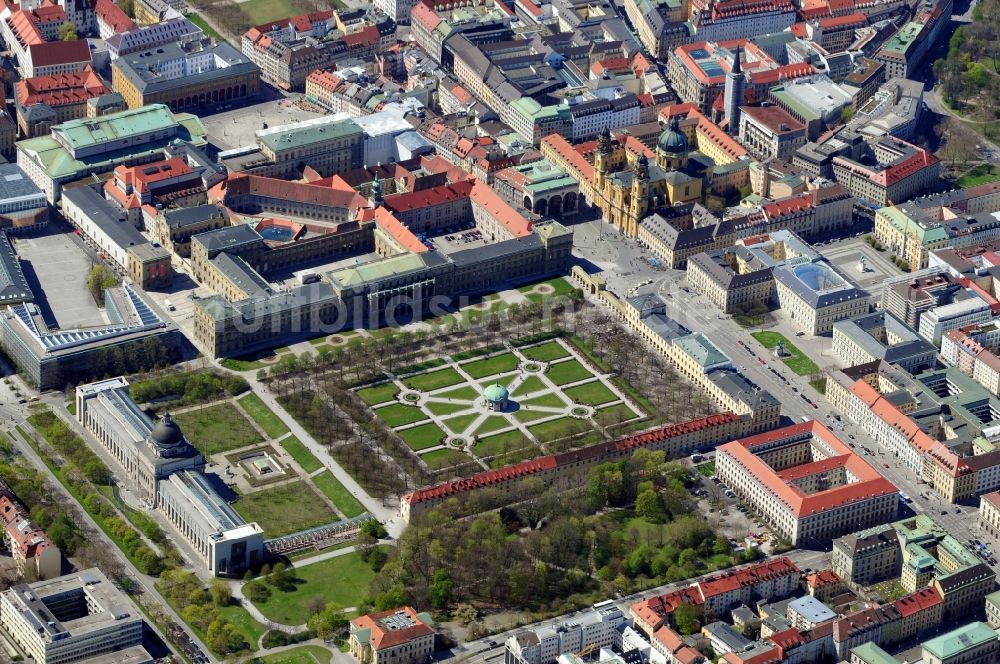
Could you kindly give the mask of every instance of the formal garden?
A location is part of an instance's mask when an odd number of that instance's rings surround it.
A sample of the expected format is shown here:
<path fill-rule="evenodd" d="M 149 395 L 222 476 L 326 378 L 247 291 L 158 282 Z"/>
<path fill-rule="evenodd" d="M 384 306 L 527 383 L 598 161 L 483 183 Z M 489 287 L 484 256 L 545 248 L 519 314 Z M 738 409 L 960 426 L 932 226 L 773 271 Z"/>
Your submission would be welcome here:
<path fill-rule="evenodd" d="M 606 427 L 647 420 L 648 412 L 612 380 L 612 375 L 592 362 L 569 340 L 558 337 L 521 346 L 511 343 L 497 350 L 486 347 L 424 362 L 418 370 L 396 374 L 388 380 L 356 388 L 356 394 L 386 426 L 392 429 L 415 455 L 432 470 L 452 469 L 472 471 L 497 467 L 533 457 L 604 440 Z"/>

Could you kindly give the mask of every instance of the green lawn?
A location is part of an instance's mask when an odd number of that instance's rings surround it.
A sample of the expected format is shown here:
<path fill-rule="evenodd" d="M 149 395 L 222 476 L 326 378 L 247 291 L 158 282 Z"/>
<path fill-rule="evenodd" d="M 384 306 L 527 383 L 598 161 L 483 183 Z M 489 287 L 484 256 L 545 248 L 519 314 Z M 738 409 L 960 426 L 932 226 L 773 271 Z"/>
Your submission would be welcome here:
<path fill-rule="evenodd" d="M 464 453 L 460 451 L 452 449 L 438 449 L 421 455 L 421 459 L 432 469 L 439 470 L 471 461 L 471 459 Z"/>
<path fill-rule="evenodd" d="M 547 389 L 547 385 L 537 376 L 528 376 L 513 392 L 512 396 L 516 396 L 525 395 Z"/>
<path fill-rule="evenodd" d="M 232 604 L 227 606 L 218 608 L 220 613 L 228 623 L 237 627 L 250 645 L 251 650 L 256 650 L 261 636 L 265 633 L 267 628 L 253 618 L 243 606 L 236 604 Z"/>
<path fill-rule="evenodd" d="M 529 430 L 535 438 L 541 442 L 545 442 L 562 438 L 589 430 L 592 427 L 586 421 L 568 417 L 562 417 L 529 427 Z"/>
<path fill-rule="evenodd" d="M 623 403 L 616 404 L 599 408 L 595 416 L 595 420 L 603 426 L 615 424 L 621 421 L 626 421 L 636 417 L 636 414 L 630 407 Z"/>
<path fill-rule="evenodd" d="M 443 420 L 444 424 L 455 434 L 459 435 L 480 416 L 477 412 L 473 414 L 462 415 Z"/>
<path fill-rule="evenodd" d="M 417 451 L 433 447 L 442 443 L 444 439 L 445 434 L 439 426 L 433 422 L 428 423 L 407 429 L 396 431 L 400 436 L 411 449 Z"/>
<path fill-rule="evenodd" d="M 198 14 L 193 12 L 186 15 L 186 18 L 202 30 L 207 35 L 215 39 L 220 42 L 225 41 L 220 34 L 216 31 Z"/>
<path fill-rule="evenodd" d="M 261 436 L 246 417 L 231 403 L 223 403 L 203 408 L 199 408 L 174 415 L 173 417 L 189 441 L 204 455 L 210 455 L 252 445 L 263 441 Z"/>
<path fill-rule="evenodd" d="M 770 350 L 774 348 L 780 340 L 789 356 L 783 359 L 786 365 L 795 373 L 803 376 L 817 373 L 821 370 L 811 359 L 804 354 L 781 333 L 775 332 L 758 331 L 751 333 L 753 337 L 763 345 Z"/>
<path fill-rule="evenodd" d="M 248 522 L 258 522 L 268 539 L 340 520 L 338 516 L 322 502 L 309 485 L 300 480 L 287 484 L 243 495 L 232 506 Z"/>
<path fill-rule="evenodd" d="M 475 388 L 468 385 L 434 395 L 439 398 L 458 399 L 472 401 L 480 395 Z"/>
<path fill-rule="evenodd" d="M 427 401 L 424 407 L 433 414 L 441 416 L 447 415 L 469 409 L 472 404 L 466 403 L 455 404 L 443 402 Z"/>
<path fill-rule="evenodd" d="M 618 396 L 611 390 L 598 380 L 569 388 L 564 391 L 565 396 L 577 403 L 594 406 L 598 406 L 613 401 L 618 400 Z"/>
<path fill-rule="evenodd" d="M 489 376 L 514 370 L 518 364 L 518 358 L 511 353 L 505 353 L 497 356 L 481 360 L 471 362 L 461 365 L 464 371 L 474 378 L 483 378 Z"/>
<path fill-rule="evenodd" d="M 324 603 L 333 602 L 345 608 L 358 606 L 366 599 L 375 574 L 356 551 L 295 569 L 296 582 L 293 590 L 283 591 L 273 589 L 267 601 L 254 604 L 269 620 L 288 625 L 300 625 L 306 622 L 312 600 L 319 599 Z"/>
<path fill-rule="evenodd" d="M 443 369 L 410 377 L 403 380 L 403 383 L 414 390 L 423 391 L 430 391 L 450 386 L 464 381 L 464 378 L 453 368 L 449 367 Z"/>
<path fill-rule="evenodd" d="M 556 408 L 563 408 L 567 406 L 557 393 L 551 392 L 550 393 L 528 399 L 521 402 L 522 405 L 531 406 L 538 406 Z"/>
<path fill-rule="evenodd" d="M 514 413 L 514 416 L 517 421 L 525 423 L 554 416 L 554 413 L 521 409 Z"/>
<path fill-rule="evenodd" d="M 956 181 L 954 185 L 960 188 L 965 188 L 987 183 L 1000 179 L 1000 170 L 995 165 L 981 164 L 976 166 Z"/>
<path fill-rule="evenodd" d="M 546 294 L 534 293 L 532 292 L 538 284 L 527 285 L 519 288 L 518 291 L 525 294 L 527 298 L 532 301 L 539 301 L 546 297 L 554 297 L 560 295 L 567 295 L 573 292 L 577 288 L 562 277 L 558 277 L 539 283 L 551 285 L 554 291 Z"/>
<path fill-rule="evenodd" d="M 291 0 L 250 0 L 239 4 L 239 8 L 244 12 L 251 21 L 252 25 L 259 25 L 273 22 L 302 13 Z"/>
<path fill-rule="evenodd" d="M 709 461 L 695 466 L 695 469 L 702 475 L 706 477 L 710 477 L 715 475 L 716 465 L 714 461 Z"/>
<path fill-rule="evenodd" d="M 392 382 L 388 382 L 380 385 L 360 389 L 356 392 L 359 397 L 369 405 L 375 405 L 387 402 L 393 400 L 400 391 L 398 387 Z"/>
<path fill-rule="evenodd" d="M 426 414 L 419 408 L 414 406 L 408 406 L 398 403 L 378 408 L 374 412 L 381 418 L 391 427 L 395 427 L 407 424 L 418 422 L 427 418 Z"/>
<path fill-rule="evenodd" d="M 476 430 L 474 434 L 481 436 L 510 426 L 510 422 L 506 417 L 500 416 L 489 416 L 484 421 Z"/>
<path fill-rule="evenodd" d="M 310 478 L 315 486 L 334 503 L 337 507 L 348 519 L 359 515 L 366 511 L 364 507 L 352 493 L 329 471 L 325 471 Z"/>
<path fill-rule="evenodd" d="M 545 362 L 563 358 L 569 356 L 569 352 L 564 349 L 557 341 L 551 341 L 540 345 L 523 349 L 521 349 L 523 354 L 529 359 L 536 361 Z"/>
<path fill-rule="evenodd" d="M 262 400 L 255 394 L 251 393 L 246 396 L 239 399 L 238 402 L 243 408 L 264 431 L 271 438 L 277 438 L 289 432 L 288 428 Z"/>
<path fill-rule="evenodd" d="M 282 440 L 280 443 L 304 471 L 310 473 L 315 471 L 323 467 L 321 462 L 293 435 Z"/>
<path fill-rule="evenodd" d="M 483 438 L 474 446 L 474 450 L 478 456 L 492 456 L 515 450 L 535 446 L 519 431 L 515 430 Z"/>
<path fill-rule="evenodd" d="M 301 646 L 270 655 L 266 655 L 260 658 L 261 664 L 329 664 L 331 660 L 332 654 L 330 650 L 321 646 L 313 645 Z"/>
<path fill-rule="evenodd" d="M 576 359 L 567 361 L 558 363 L 550 366 L 546 374 L 555 384 L 562 385 L 586 379 L 594 376 L 587 368 Z"/>
<path fill-rule="evenodd" d="M 514 381 L 517 376 L 516 375 L 510 375 L 503 377 L 495 377 L 477 384 L 481 394 L 486 387 L 497 384 L 507 387 Z"/>

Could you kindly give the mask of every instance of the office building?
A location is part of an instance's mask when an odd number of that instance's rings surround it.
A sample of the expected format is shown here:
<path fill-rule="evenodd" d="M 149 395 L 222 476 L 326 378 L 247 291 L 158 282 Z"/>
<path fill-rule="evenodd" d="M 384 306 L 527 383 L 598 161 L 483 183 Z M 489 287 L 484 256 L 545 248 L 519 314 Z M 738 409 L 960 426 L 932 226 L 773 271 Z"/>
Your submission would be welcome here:
<path fill-rule="evenodd" d="M 897 512 L 898 491 L 860 456 L 856 454 L 821 423 L 813 421 L 792 425 L 729 443 L 718 448 L 717 474 L 740 498 L 747 501 L 775 531 L 781 537 L 794 545 L 810 541 L 819 541 L 852 531 L 860 524 L 873 525 L 891 520 Z"/>
<path fill-rule="evenodd" d="M 38 664 L 67 664 L 71 662 L 93 663 L 148 664 L 155 661 L 142 645 L 144 622 L 141 614 L 128 597 L 120 591 L 95 567 L 72 574 L 28 584 L 17 584 L 0 594 L 0 625 L 6 634 Z"/>
<path fill-rule="evenodd" d="M 612 647 L 615 643 L 619 629 L 629 621 L 617 606 L 603 609 L 592 609 L 582 616 L 558 625 L 538 628 L 521 630 L 509 637 L 505 643 L 504 664 L 552 664 L 562 654 L 598 650 Z"/>
<path fill-rule="evenodd" d="M 120 56 L 112 63 L 112 88 L 121 94 L 130 109 L 137 109 L 153 104 L 163 104 L 175 112 L 190 110 L 203 113 L 208 109 L 222 104 L 241 103 L 257 97 L 260 81 L 260 70 L 255 64 L 226 42 L 218 42 L 208 37 L 186 37 L 172 44 L 166 44 L 153 50 L 139 51 Z"/>

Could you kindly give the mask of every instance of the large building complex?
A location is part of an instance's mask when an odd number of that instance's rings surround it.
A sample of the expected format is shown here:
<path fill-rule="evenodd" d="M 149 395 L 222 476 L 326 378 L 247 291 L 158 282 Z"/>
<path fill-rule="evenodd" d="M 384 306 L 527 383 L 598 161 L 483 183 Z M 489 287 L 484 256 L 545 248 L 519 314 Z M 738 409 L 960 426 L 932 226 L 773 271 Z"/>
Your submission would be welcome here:
<path fill-rule="evenodd" d="M 876 525 L 895 517 L 898 506 L 898 491 L 860 456 L 854 452 L 821 423 L 812 421 L 788 426 L 720 446 L 717 461 L 717 474 L 737 495 L 751 504 L 780 537 L 793 544 L 822 540 L 851 531 L 860 524 Z"/>
<path fill-rule="evenodd" d="M 45 194 L 49 202 L 54 204 L 60 199 L 63 185 L 94 175 L 111 172 L 116 166 L 126 163 L 132 165 L 160 160 L 166 146 L 177 140 L 200 148 L 207 144 L 207 132 L 198 117 L 187 114 L 172 114 L 164 104 L 154 104 L 96 118 L 78 119 L 52 126 L 51 135 L 23 140 L 17 143 L 17 163 Z"/>
<path fill-rule="evenodd" d="M 255 523 L 248 524 L 226 503 L 203 473 L 205 460 L 186 438 L 168 413 L 156 423 L 130 399 L 126 379 L 116 378 L 77 387 L 76 393 L 76 414 L 80 423 L 90 431 L 116 461 L 128 485 L 143 501 L 163 514 L 201 557 L 210 572 L 219 575 L 242 576 L 243 572 L 264 560 L 264 545 L 261 528 Z"/>
<path fill-rule="evenodd" d="M 69 575 L 28 584 L 17 584 L 0 594 L 0 625 L 6 634 L 38 664 L 67 664 L 71 662 L 97 663 L 114 662 L 124 664 L 148 664 L 155 661 L 142 645 L 144 625 L 143 617 L 126 595 L 117 589 L 99 569 L 91 568 Z"/>
<path fill-rule="evenodd" d="M 136 109 L 153 104 L 163 104 L 175 112 L 192 111 L 203 113 L 212 106 L 239 103 L 257 97 L 260 83 L 260 70 L 255 64 L 226 42 L 219 42 L 203 36 L 189 36 L 182 40 L 153 49 L 125 54 L 116 59 L 112 66 L 112 88 L 121 95 L 129 109 Z"/>

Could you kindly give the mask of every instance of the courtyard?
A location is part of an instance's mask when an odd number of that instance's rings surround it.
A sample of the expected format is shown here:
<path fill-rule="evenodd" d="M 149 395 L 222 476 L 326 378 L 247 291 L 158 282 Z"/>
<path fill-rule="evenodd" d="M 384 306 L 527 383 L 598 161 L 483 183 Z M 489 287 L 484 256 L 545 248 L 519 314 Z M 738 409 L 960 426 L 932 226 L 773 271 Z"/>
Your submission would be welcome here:
<path fill-rule="evenodd" d="M 501 350 L 478 350 L 435 360 L 421 370 L 355 390 L 357 394 L 387 426 L 393 429 L 413 452 L 433 471 L 460 466 L 472 472 L 501 466 L 606 439 L 604 427 L 643 420 L 649 415 L 605 373 L 596 368 L 569 340 L 558 338 L 520 347 L 509 345 Z"/>

